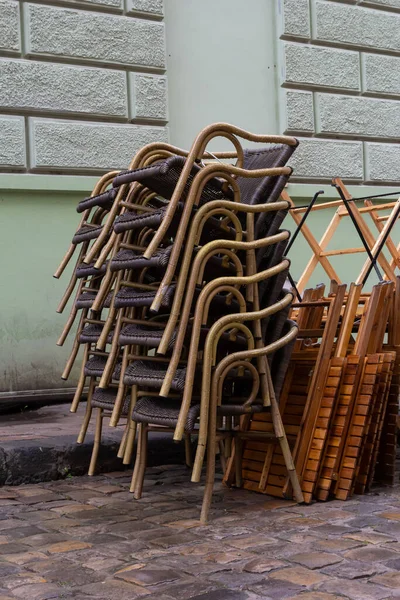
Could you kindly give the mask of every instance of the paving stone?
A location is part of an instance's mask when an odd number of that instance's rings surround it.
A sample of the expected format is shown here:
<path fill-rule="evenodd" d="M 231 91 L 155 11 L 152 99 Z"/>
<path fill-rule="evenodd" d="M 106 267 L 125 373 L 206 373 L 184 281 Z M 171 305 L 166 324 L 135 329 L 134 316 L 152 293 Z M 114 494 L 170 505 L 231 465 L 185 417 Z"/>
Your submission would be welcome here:
<path fill-rule="evenodd" d="M 354 580 L 346 580 L 345 585 L 342 578 L 330 578 L 319 587 L 319 591 L 324 591 L 330 593 L 341 595 L 345 593 L 347 598 L 351 600 L 382 600 L 388 598 L 388 590 L 380 586 L 367 582 L 361 582 Z"/>
<path fill-rule="evenodd" d="M 0 522 L 0 531 L 4 533 L 5 529 L 11 529 L 18 528 L 22 526 L 23 526 L 23 521 L 22 521 L 15 519 L 7 519 L 7 517 L 5 517 L 5 519 Z"/>
<path fill-rule="evenodd" d="M 166 547 L 177 546 L 194 542 L 197 538 L 192 535 L 188 532 L 183 533 L 174 535 L 168 535 L 164 537 L 152 539 L 151 543 L 162 547 Z"/>
<path fill-rule="evenodd" d="M 172 599 L 175 600 L 197 599 L 203 595 L 216 591 L 220 586 L 214 582 L 204 581 L 197 579 L 192 579 L 181 583 L 163 586 L 162 592 Z M 231 590 L 223 590 L 227 592 Z"/>
<path fill-rule="evenodd" d="M 107 572 L 114 573 L 116 569 L 120 568 L 124 564 L 123 560 L 111 557 L 98 556 L 94 556 L 86 561 L 87 562 L 82 562 L 82 566 L 95 571 Z"/>
<path fill-rule="evenodd" d="M 35 584 L 23 585 L 13 590 L 14 596 L 23 600 L 49 600 L 53 598 L 61 598 L 65 591 L 52 584 L 43 583 L 41 584 Z"/>
<path fill-rule="evenodd" d="M 78 590 L 82 594 L 86 593 L 89 597 L 104 598 L 108 600 L 133 600 L 141 596 L 146 596 L 150 594 L 144 587 L 135 585 L 131 583 L 127 583 L 123 581 L 115 580 L 108 580 L 106 581 L 83 586 Z"/>
<path fill-rule="evenodd" d="M 134 565 L 123 569 L 115 573 L 115 577 L 122 580 L 142 586 L 151 586 L 161 584 L 165 584 L 180 579 L 179 573 L 171 570 L 159 570 L 142 568 L 138 569 Z"/>
<path fill-rule="evenodd" d="M 396 571 L 392 571 L 394 572 L 389 572 L 378 575 L 374 577 L 371 581 L 374 583 L 398 590 L 400 589 L 400 572 Z"/>
<path fill-rule="evenodd" d="M 43 547 L 43 551 L 44 550 L 52 554 L 65 553 L 91 547 L 91 544 L 75 540 L 68 540 L 70 541 L 61 542 L 53 544 Z"/>
<path fill-rule="evenodd" d="M 69 541 L 70 538 L 62 534 L 56 533 L 44 533 L 40 534 L 34 535 L 24 538 L 23 543 L 32 547 L 39 547 L 57 543 L 62 542 Z"/>
<path fill-rule="evenodd" d="M 380 513 L 378 516 L 389 520 L 400 521 L 400 512 L 383 512 L 385 513 Z"/>
<path fill-rule="evenodd" d="M 24 539 L 37 534 L 46 533 L 46 531 L 42 528 L 38 527 L 34 525 L 25 526 L 9 530 L 7 530 L 7 536 L 9 540 L 23 540 L 23 543 L 25 543 Z"/>
<path fill-rule="evenodd" d="M 298 563 L 310 569 L 319 569 L 323 567 L 341 562 L 343 558 L 337 555 L 323 552 L 310 552 L 308 553 L 301 553 L 290 556 L 290 560 L 296 563 Z"/>
<path fill-rule="evenodd" d="M 13 491 L 5 489 L 1 490 L 0 488 L 0 498 L 3 499 L 13 499 L 17 498 L 17 495 L 16 491 Z"/>
<path fill-rule="evenodd" d="M 348 561 L 346 560 L 337 565 L 327 567 L 322 570 L 322 572 L 328 575 L 332 575 L 338 577 L 343 577 L 347 579 L 359 579 L 371 577 L 384 570 L 384 568 L 379 563 L 371 564 L 366 564 L 365 562 L 357 561 Z"/>
<path fill-rule="evenodd" d="M 355 528 L 351 528 L 346 526 L 338 525 L 324 524 L 312 529 L 315 533 L 319 533 L 325 535 L 341 535 L 350 534 L 356 530 Z"/>
<path fill-rule="evenodd" d="M 297 566 L 295 567 L 291 567 L 273 572 L 269 575 L 269 579 L 278 579 L 299 585 L 304 586 L 308 586 L 319 583 L 327 579 L 327 577 L 308 569 L 301 566 Z"/>
<path fill-rule="evenodd" d="M 225 589 L 223 590 L 217 590 L 207 593 L 192 597 L 192 600 L 248 600 L 249 596 L 249 592 L 242 592 L 234 590 Z"/>
<path fill-rule="evenodd" d="M 358 530 L 364 528 L 370 528 L 384 524 L 386 522 L 381 518 L 376 515 L 368 515 L 366 516 L 358 517 L 349 521 L 347 521 L 346 526 L 348 526 Z"/>
<path fill-rule="evenodd" d="M 5 577 L 12 574 L 18 573 L 21 570 L 16 566 L 8 563 L 2 562 L 0 562 L 0 581 Z"/>
<path fill-rule="evenodd" d="M 232 539 L 227 541 L 229 545 L 239 549 L 246 549 L 259 546 L 271 545 L 277 543 L 277 540 L 274 538 L 270 538 L 266 535 L 260 534 L 258 535 L 253 535 L 245 537 L 237 538 L 236 537 Z"/>
<path fill-rule="evenodd" d="M 376 526 L 374 526 L 374 530 L 380 533 L 383 533 L 394 537 L 398 539 L 400 538 L 400 522 L 392 521 L 385 521 L 381 524 Z"/>
<path fill-rule="evenodd" d="M 250 561 L 243 566 L 243 571 L 251 573 L 267 573 L 275 569 L 286 566 L 283 561 L 275 560 L 271 558 L 271 560 L 265 559 L 261 558 L 256 558 Z"/>
<path fill-rule="evenodd" d="M 66 529 L 79 526 L 81 525 L 80 521 L 71 518 L 65 517 L 60 517 L 46 522 L 46 529 L 57 530 Z"/>
<path fill-rule="evenodd" d="M 294 596 L 298 593 L 304 591 L 304 587 L 286 581 L 266 579 L 262 583 L 255 586 L 250 586 L 249 589 L 258 595 L 263 599 L 266 598 L 271 598 L 274 600 L 283 600 Z"/>
<path fill-rule="evenodd" d="M 359 548 L 346 552 L 345 556 L 347 559 L 364 561 L 368 562 L 379 561 L 383 561 L 391 559 L 398 558 L 399 554 L 391 550 L 390 549 L 372 546 L 367 546 L 365 547 Z"/>
<path fill-rule="evenodd" d="M 33 551 L 29 552 L 25 552 L 14 554 L 7 555 L 3 555 L 3 559 L 7 561 L 15 564 L 22 565 L 38 560 L 46 558 L 46 555 L 42 552 L 38 552 Z"/>
<path fill-rule="evenodd" d="M 352 540 L 356 540 L 370 544 L 382 544 L 395 541 L 394 539 L 388 535 L 378 533 L 370 531 L 365 531 L 346 535 L 345 537 Z"/>
<path fill-rule="evenodd" d="M 320 549 L 326 551 L 336 551 L 341 552 L 339 551 L 349 550 L 353 548 L 359 547 L 363 545 L 363 541 L 358 541 L 350 539 L 337 538 L 333 539 L 329 539 L 316 542 L 316 546 Z"/>
<path fill-rule="evenodd" d="M 81 513 L 84 511 L 94 511 L 98 510 L 94 507 L 89 505 L 83 504 L 66 504 L 68 505 L 64 505 L 51 509 L 55 512 L 62 514 L 72 514 Z"/>
<path fill-rule="evenodd" d="M 28 571 L 22 571 L 15 575 L 9 576 L 3 579 L 2 580 L 2 585 L 3 587 L 11 590 L 18 587 L 22 585 L 34 584 L 43 583 L 47 583 L 46 579 L 39 575 Z"/>
<path fill-rule="evenodd" d="M 0 555 L 18 554 L 28 550 L 27 546 L 23 545 L 24 544 L 14 542 L 10 542 L 10 543 L 0 545 Z"/>
<path fill-rule="evenodd" d="M 321 592 L 307 592 L 299 595 L 288 598 L 287 600 L 343 600 L 347 598 L 347 596 L 332 594 Z"/>
<path fill-rule="evenodd" d="M 225 570 L 209 576 L 209 580 L 217 582 L 226 587 L 240 590 L 251 585 L 255 585 L 263 581 L 265 577 L 263 574 L 251 573 L 240 572 L 236 571 L 229 571 Z"/>
<path fill-rule="evenodd" d="M 229 552 L 218 552 L 206 555 L 205 560 L 218 563 L 219 564 L 229 564 L 233 562 L 241 560 L 249 559 L 254 555 L 250 553 L 247 553 L 243 551 Z"/>
<path fill-rule="evenodd" d="M 396 569 L 394 570 L 400 571 L 400 558 L 392 560 L 385 562 L 385 566 L 391 569 Z"/>
<path fill-rule="evenodd" d="M 111 533 L 96 533 L 86 538 L 86 541 L 91 544 L 91 545 L 96 547 L 99 544 L 111 543 L 121 541 L 125 539 L 120 536 L 115 535 Z"/>

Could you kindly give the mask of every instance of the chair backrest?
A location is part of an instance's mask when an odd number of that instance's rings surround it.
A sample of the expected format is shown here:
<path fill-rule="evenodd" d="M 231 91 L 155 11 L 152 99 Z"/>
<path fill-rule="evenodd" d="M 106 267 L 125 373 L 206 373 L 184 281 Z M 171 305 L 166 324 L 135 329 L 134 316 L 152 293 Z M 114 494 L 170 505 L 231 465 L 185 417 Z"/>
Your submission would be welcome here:
<path fill-rule="evenodd" d="M 179 180 L 186 158 L 181 156 L 174 155 L 149 166 L 138 169 L 123 172 L 114 179 L 113 186 L 116 187 L 126 183 L 139 182 L 166 199 L 170 199 Z M 233 197 L 232 190 L 222 191 L 223 183 L 219 179 L 214 178 L 206 183 L 201 195 L 200 205 L 211 200 L 226 199 L 230 199 Z M 195 163 L 192 168 L 180 200 L 184 202 L 189 192 L 195 175 L 200 171 L 202 167 Z"/>
<path fill-rule="evenodd" d="M 238 182 L 241 192 L 241 201 L 247 204 L 257 204 L 276 201 L 279 198 L 280 192 L 283 188 L 289 176 L 284 176 L 270 176 L 259 178 L 238 177 Z M 292 155 L 296 147 L 285 144 L 276 144 L 259 149 L 248 149 L 244 150 L 244 169 L 253 170 L 282 167 L 286 165 L 287 162 Z"/>
<path fill-rule="evenodd" d="M 272 382 L 274 387 L 275 396 L 278 401 L 280 396 L 285 378 L 290 362 L 291 357 L 296 339 L 295 338 L 284 346 L 276 351 L 272 356 L 270 360 L 270 366 Z M 281 329 L 281 334 L 277 337 L 282 337 L 288 333 L 292 327 L 296 325 L 294 321 L 286 318 Z M 272 343 L 269 340 L 268 343 Z"/>

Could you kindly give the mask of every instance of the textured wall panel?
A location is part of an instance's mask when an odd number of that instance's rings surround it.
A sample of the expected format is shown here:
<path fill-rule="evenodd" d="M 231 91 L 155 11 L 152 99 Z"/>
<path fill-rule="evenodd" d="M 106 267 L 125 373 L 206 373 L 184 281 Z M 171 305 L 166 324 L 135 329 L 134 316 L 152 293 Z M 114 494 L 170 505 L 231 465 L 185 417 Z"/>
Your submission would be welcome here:
<path fill-rule="evenodd" d="M 27 47 L 30 55 L 46 55 L 105 62 L 115 64 L 136 65 L 161 68 L 165 68 L 165 50 L 164 25 L 160 23 L 127 17 L 102 14 L 92 12 L 31 4 L 27 4 L 25 8 L 26 25 L 28 32 Z"/>
<path fill-rule="evenodd" d="M 0 50 L 11 52 L 19 52 L 21 47 L 20 42 L 20 28 L 19 23 L 20 19 L 19 14 L 19 3 L 14 0 L 0 0 Z"/>
<path fill-rule="evenodd" d="M 157 141 L 167 141 L 167 129 L 163 128 L 127 125 L 115 125 L 107 124 L 30 118 L 29 122 L 31 142 L 31 152 L 32 168 L 44 170 L 69 170 L 80 171 L 121 169 L 127 168 L 136 151 L 145 144 Z"/>
<path fill-rule="evenodd" d="M 341 88 L 356 90 L 360 90 L 360 78 L 359 57 L 358 53 L 349 51 L 324 48 L 302 44 L 285 43 L 285 80 L 287 83 L 308 85 L 313 87 L 317 86 Z"/>
<path fill-rule="evenodd" d="M 162 76 L 134 73 L 130 73 L 129 78 L 131 89 L 131 95 L 132 105 L 131 109 L 133 118 L 145 118 L 165 121 L 168 119 L 167 98 L 167 81 L 166 77 Z"/>
<path fill-rule="evenodd" d="M 400 138 L 400 105 L 395 101 L 389 100 L 342 96 L 326 94 L 316 94 L 317 124 L 317 133 L 348 134 L 363 137 L 377 137 Z"/>
<path fill-rule="evenodd" d="M 73 66 L 15 59 L 0 59 L 0 107 L 11 109 L 48 111 L 57 113 L 78 113 L 109 116 L 127 116 L 127 101 L 126 76 L 124 72 L 88 67 Z"/>
<path fill-rule="evenodd" d="M 0 167 L 13 168 L 23 168 L 25 165 L 25 135 L 24 118 L 12 116 L 0 115 Z"/>

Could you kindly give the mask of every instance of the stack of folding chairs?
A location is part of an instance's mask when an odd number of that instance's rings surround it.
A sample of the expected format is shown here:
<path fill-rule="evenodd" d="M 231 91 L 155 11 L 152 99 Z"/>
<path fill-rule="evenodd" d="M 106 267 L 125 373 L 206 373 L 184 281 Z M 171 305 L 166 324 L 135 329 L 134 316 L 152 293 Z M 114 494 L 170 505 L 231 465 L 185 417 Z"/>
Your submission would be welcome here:
<path fill-rule="evenodd" d="M 62 312 L 72 296 L 72 309 L 58 343 L 62 345 L 77 320 L 72 350 L 62 377 L 67 380 L 81 347 L 83 352 L 81 371 L 71 411 L 76 411 L 82 395 L 87 394 L 86 410 L 78 440 L 82 444 L 94 409 L 97 414 L 95 439 L 89 473 L 94 474 L 101 440 L 103 417 L 108 416 L 112 427 L 125 423 L 119 454 L 126 465 L 135 458 L 131 489 L 136 499 L 141 497 L 145 469 L 149 431 L 172 431 L 175 441 L 185 440 L 186 462 L 191 466 L 192 439 L 197 441 L 191 481 L 199 482 L 204 460 L 207 455 L 206 482 L 201 518 L 207 520 L 213 489 L 217 452 L 225 469 L 234 470 L 233 484 L 242 485 L 242 441 L 252 439 L 279 445 L 296 500 L 303 499 L 279 410 L 279 398 L 298 328 L 288 317 L 293 297 L 286 284 L 290 262 L 284 257 L 290 234 L 281 227 L 290 204 L 279 197 L 292 171 L 286 164 L 298 144 L 296 138 L 254 135 L 230 125 L 217 122 L 201 131 L 188 152 L 164 143 L 154 143 L 140 149 L 125 172 L 109 172 L 99 180 L 90 197 L 80 202 L 76 210 L 83 215 L 68 250 L 54 277 L 60 277 L 76 250 L 80 250 L 73 273 L 57 312 Z M 272 431 L 249 431 L 248 420 L 256 413 L 271 414 Z M 232 142 L 234 151 L 214 153 L 206 150 L 211 140 L 222 136 Z M 263 144 L 245 151 L 240 140 Z"/>

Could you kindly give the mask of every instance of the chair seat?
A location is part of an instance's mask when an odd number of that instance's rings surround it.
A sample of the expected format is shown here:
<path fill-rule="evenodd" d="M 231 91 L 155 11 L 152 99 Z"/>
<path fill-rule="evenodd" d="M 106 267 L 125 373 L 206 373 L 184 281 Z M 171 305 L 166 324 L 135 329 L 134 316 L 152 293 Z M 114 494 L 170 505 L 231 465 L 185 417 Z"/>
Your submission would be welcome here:
<path fill-rule="evenodd" d="M 75 273 L 78 278 L 85 278 L 89 276 L 99 276 L 104 275 L 107 269 L 108 261 L 107 261 L 99 268 L 101 269 L 96 269 L 94 266 L 95 263 L 93 262 L 89 264 L 84 263 L 80 263 L 77 267 Z"/>
<path fill-rule="evenodd" d="M 91 308 L 98 293 L 94 291 L 84 291 L 77 299 L 75 302 L 75 307 L 78 309 Z M 113 295 L 113 290 L 105 297 L 102 307 L 106 308 L 110 307 L 111 302 Z"/>
<path fill-rule="evenodd" d="M 164 398 L 158 397 L 142 397 L 137 402 L 132 413 L 132 419 L 139 423 L 146 423 L 175 428 L 178 420 L 181 403 L 179 399 Z M 184 430 L 188 433 L 193 431 L 200 412 L 200 404 L 193 404 L 189 410 Z"/>
<path fill-rule="evenodd" d="M 93 355 L 86 363 L 84 368 L 84 372 L 85 376 L 90 377 L 102 377 L 107 361 L 107 356 Z M 121 363 L 122 362 L 118 361 L 115 366 L 112 378 L 118 380 L 121 373 Z"/>
<path fill-rule="evenodd" d="M 151 229 L 157 229 L 160 225 L 165 217 L 167 207 L 163 207 L 158 209 L 157 209 L 150 213 L 144 213 L 129 211 L 125 212 L 117 218 L 114 224 L 114 231 L 117 233 L 121 233 L 127 231 L 131 231 L 147 227 Z M 179 203 L 175 212 L 173 221 L 171 224 L 171 228 L 177 229 L 179 225 L 179 216 L 181 213 L 183 208 L 183 204 Z"/>
<path fill-rule="evenodd" d="M 125 372 L 124 381 L 125 385 L 137 385 L 156 389 L 160 389 L 163 383 L 167 370 L 168 364 L 150 361 L 135 360 L 127 368 Z M 174 376 L 171 386 L 171 390 L 182 392 L 184 389 L 186 377 L 186 368 L 178 368 Z"/>
<path fill-rule="evenodd" d="M 114 408 L 118 390 L 115 388 L 108 388 L 104 389 L 97 387 L 94 392 L 91 401 L 91 406 L 94 407 L 101 408 L 104 410 L 111 412 Z M 124 400 L 123 406 L 121 414 L 123 417 L 128 415 L 130 399 L 130 394 L 127 394 Z"/>
<path fill-rule="evenodd" d="M 159 250 L 149 259 L 144 258 L 143 255 L 129 249 L 123 249 L 118 252 L 112 260 L 110 267 L 111 271 L 116 271 L 125 269 L 159 268 L 164 269 L 167 267 L 172 250 L 172 246 Z"/>
<path fill-rule="evenodd" d="M 89 343 L 96 343 L 99 339 L 103 329 L 103 325 L 99 324 L 87 324 L 82 330 L 80 334 L 79 341 L 80 344 Z M 111 343 L 112 341 L 114 331 L 111 330 L 107 338 L 107 343 Z"/>
<path fill-rule="evenodd" d="M 82 213 L 86 210 L 97 206 L 110 210 L 112 206 L 114 200 L 117 195 L 118 191 L 115 187 L 101 194 L 94 196 L 89 197 L 84 199 L 85 200 L 80 201 L 76 209 L 78 213 Z"/>
<path fill-rule="evenodd" d="M 143 291 L 139 291 L 131 287 L 121 287 L 121 288 L 116 295 L 114 303 L 115 308 L 134 307 L 140 307 L 151 306 L 156 294 L 156 290 Z M 164 296 L 162 302 L 161 307 L 168 308 L 171 306 L 173 297 L 175 290 L 175 285 L 171 285 Z"/>
<path fill-rule="evenodd" d="M 166 199 L 171 199 L 187 158 L 175 155 L 149 166 L 120 173 L 113 181 L 113 186 L 117 187 L 123 184 L 139 181 L 143 185 Z M 201 202 L 226 198 L 231 199 L 233 195 L 231 190 L 223 191 L 223 182 L 217 178 L 213 178 L 206 183 L 202 191 L 201 198 Z M 202 168 L 199 164 L 195 163 L 192 168 L 181 195 L 181 201 L 185 200 L 190 190 L 193 180 L 196 175 Z"/>
<path fill-rule="evenodd" d="M 161 340 L 164 332 L 164 328 L 148 327 L 137 324 L 128 324 L 121 328 L 119 339 L 120 345 L 135 345 L 135 344 L 151 348 L 157 348 Z M 172 349 L 176 339 L 177 330 L 174 330 L 169 345 L 169 349 Z"/>
<path fill-rule="evenodd" d="M 80 229 L 78 229 L 73 237 L 72 242 L 73 244 L 77 244 L 81 243 L 85 241 L 89 241 L 98 237 L 99 237 L 103 227 L 102 225 L 91 226 L 87 225 L 83 225 Z"/>

